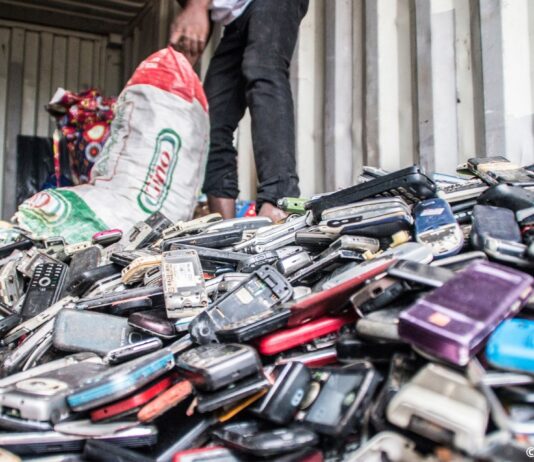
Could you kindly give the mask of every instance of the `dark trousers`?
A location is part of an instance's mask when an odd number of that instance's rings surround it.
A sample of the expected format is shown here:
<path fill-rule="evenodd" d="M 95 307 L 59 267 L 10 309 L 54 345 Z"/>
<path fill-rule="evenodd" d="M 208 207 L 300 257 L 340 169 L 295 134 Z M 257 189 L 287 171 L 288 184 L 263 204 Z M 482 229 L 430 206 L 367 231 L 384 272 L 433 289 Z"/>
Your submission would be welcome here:
<path fill-rule="evenodd" d="M 257 200 L 258 208 L 264 202 L 276 203 L 278 199 L 285 196 L 296 197 L 300 195 L 296 170 L 294 116 L 293 103 L 289 80 L 289 67 L 298 34 L 299 25 L 307 10 L 309 0 L 254 0 L 241 16 L 228 25 L 210 63 L 204 86 L 209 104 L 211 130 L 209 154 L 203 191 L 215 197 L 236 198 L 239 194 L 237 172 L 237 152 L 233 145 L 233 135 L 248 106 L 251 114 L 253 147 L 258 178 Z"/>

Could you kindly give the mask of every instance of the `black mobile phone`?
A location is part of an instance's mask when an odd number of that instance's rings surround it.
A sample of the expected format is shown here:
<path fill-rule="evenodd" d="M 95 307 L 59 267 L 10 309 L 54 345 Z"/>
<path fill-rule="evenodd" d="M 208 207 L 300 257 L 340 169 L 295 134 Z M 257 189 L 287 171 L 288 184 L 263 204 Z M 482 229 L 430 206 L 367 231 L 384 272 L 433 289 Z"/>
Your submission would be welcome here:
<path fill-rule="evenodd" d="M 173 225 L 172 222 L 160 212 L 155 212 L 144 220 L 135 224 L 123 238 L 121 242 L 125 244 L 125 250 L 134 250 L 146 247 L 161 237 L 163 231 Z"/>
<path fill-rule="evenodd" d="M 308 368 L 303 364 L 299 362 L 290 362 L 284 365 L 276 366 L 273 371 L 274 382 L 266 395 L 249 407 L 249 411 L 256 415 L 275 423 L 284 425 L 292 421 L 309 389 L 311 380 L 311 374 Z"/>
<path fill-rule="evenodd" d="M 390 276 L 411 282 L 437 288 L 442 286 L 446 282 L 455 276 L 455 272 L 446 268 L 424 264 L 418 262 L 406 260 L 398 260 L 389 267 L 387 271 Z"/>
<path fill-rule="evenodd" d="M 99 462 L 101 461 L 112 462 L 153 462 L 153 459 L 138 452 L 104 441 L 97 439 L 88 439 L 84 445 L 83 456 L 83 460 Z"/>
<path fill-rule="evenodd" d="M 174 322 L 170 321 L 167 317 L 166 310 L 158 309 L 151 310 L 133 313 L 129 315 L 128 322 L 131 326 L 140 331 L 166 339 L 172 339 L 178 335 Z"/>
<path fill-rule="evenodd" d="M 261 369 L 261 362 L 255 349 L 247 345 L 233 344 L 207 344 L 189 350 L 183 353 L 178 357 L 176 365 L 179 371 L 192 382 L 194 386 L 201 390 L 214 391 L 248 376 L 259 373 Z"/>
<path fill-rule="evenodd" d="M 374 427 L 378 432 L 393 428 L 387 421 L 385 411 L 391 399 L 401 388 L 404 384 L 408 383 L 419 368 L 419 364 L 414 355 L 410 354 L 405 354 L 399 353 L 392 357 L 387 378 L 370 408 L 370 418 Z"/>
<path fill-rule="evenodd" d="M 484 250 L 485 244 L 485 236 L 500 240 L 514 242 L 521 242 L 521 233 L 513 211 L 505 208 L 482 205 L 476 205 L 473 210 L 472 223 L 472 228 L 470 236 L 470 240 L 473 247 L 478 250 Z"/>
<path fill-rule="evenodd" d="M 29 238 L 24 236 L 15 242 L 14 242 L 0 246 L 0 259 L 8 256 L 15 250 L 26 250 L 31 248 L 35 243 Z"/>
<path fill-rule="evenodd" d="M 203 268 L 205 272 L 209 271 L 213 272 L 217 270 L 221 267 L 227 267 L 232 268 L 232 271 L 236 271 L 239 264 L 241 264 L 250 258 L 250 255 L 240 252 L 231 251 L 186 244 L 174 244 L 174 250 L 195 250 L 197 253 Z"/>
<path fill-rule="evenodd" d="M 191 322 L 189 331 L 194 342 L 202 344 L 217 340 L 219 333 L 223 331 L 230 331 L 237 327 L 242 328 L 277 314 L 276 306 L 290 299 L 293 292 L 292 288 L 288 281 L 273 268 L 269 266 L 263 266 L 235 288 L 217 300 Z M 253 337 L 245 335 L 243 339 L 249 340 Z M 271 325 L 272 328 L 277 328 L 282 326 Z M 282 318 L 284 325 L 287 318 Z"/>
<path fill-rule="evenodd" d="M 23 320 L 22 316 L 16 313 L 3 317 L 0 321 L 0 338 L 2 338 L 10 331 L 15 327 L 20 324 Z"/>
<path fill-rule="evenodd" d="M 319 441 L 318 436 L 311 430 L 302 426 L 295 425 L 287 428 L 264 428 L 256 421 L 244 421 L 227 424 L 211 433 L 227 447 L 259 457 L 271 457 L 316 445 Z"/>
<path fill-rule="evenodd" d="M 423 174 L 419 167 L 412 166 L 374 179 L 370 181 L 347 188 L 325 195 L 321 196 L 306 203 L 306 208 L 312 211 L 315 220 L 319 220 L 322 212 L 326 209 L 344 205 L 373 197 L 385 197 L 400 196 L 409 203 L 413 203 L 428 198 L 435 197 L 436 191 L 436 187 L 432 180 Z"/>
<path fill-rule="evenodd" d="M 363 416 L 370 404 L 377 388 L 382 378 L 376 369 L 368 362 L 362 361 L 341 369 L 331 367 L 312 370 L 312 380 L 320 385 L 320 391 L 313 403 L 306 409 L 302 422 L 319 433 L 337 437 L 345 435 L 350 432 L 355 431 L 362 421 Z"/>
<path fill-rule="evenodd" d="M 57 301 L 60 297 L 67 277 L 68 268 L 65 264 L 59 263 L 45 263 L 37 265 L 29 285 L 21 311 L 21 315 L 24 319 L 28 319 L 40 313 Z"/>
<path fill-rule="evenodd" d="M 75 304 L 76 308 L 80 310 L 85 310 L 102 311 L 109 310 L 112 306 L 122 302 L 123 303 L 129 300 L 136 300 L 147 297 L 151 299 L 152 303 L 152 308 L 164 308 L 164 296 L 162 286 L 152 286 L 150 287 L 140 287 L 107 294 L 95 297 L 80 299 Z"/>
<path fill-rule="evenodd" d="M 506 184 L 500 184 L 491 187 L 488 189 L 477 198 L 477 203 L 481 205 L 486 205 L 506 208 L 516 212 L 520 210 L 528 209 L 534 207 L 534 192 L 517 186 L 513 186 Z"/>
<path fill-rule="evenodd" d="M 196 410 L 201 413 L 207 413 L 226 406 L 234 404 L 244 399 L 270 387 L 270 381 L 263 375 L 258 375 L 250 378 L 246 378 L 234 383 L 227 387 L 213 392 L 207 392 L 197 393 L 197 405 Z"/>
<path fill-rule="evenodd" d="M 106 265 L 95 267 L 82 272 L 73 277 L 71 276 L 65 290 L 65 293 L 75 296 L 81 296 L 97 282 L 105 278 L 121 273 L 121 267 L 113 263 Z"/>
<path fill-rule="evenodd" d="M 265 265 L 270 265 L 275 264 L 279 257 L 276 250 L 272 250 L 268 251 L 265 251 L 259 254 L 252 255 L 248 254 L 246 259 L 237 265 L 237 271 L 244 273 L 249 273 L 253 272 L 257 270 L 261 267 Z"/>
<path fill-rule="evenodd" d="M 190 236 L 174 238 L 163 241 L 161 248 L 164 251 L 177 250 L 179 246 L 184 244 L 217 249 L 228 247 L 242 240 L 243 230 L 237 229 L 233 229 L 231 230 L 221 231 L 209 233 L 205 232 Z"/>
<path fill-rule="evenodd" d="M 410 347 L 408 344 L 391 341 L 378 340 L 374 341 L 369 339 L 360 338 L 354 334 L 348 333 L 343 335 L 337 340 L 336 345 L 337 359 L 343 363 L 352 363 L 359 360 L 366 360 L 373 363 L 378 362 L 389 362 L 394 354 L 405 351 L 409 353 Z"/>
<path fill-rule="evenodd" d="M 359 316 L 364 316 L 369 313 L 379 310 L 386 307 L 411 289 L 408 284 L 401 280 L 389 277 L 380 277 L 369 281 L 359 290 L 355 294 L 351 296 L 350 301 L 354 309 Z"/>

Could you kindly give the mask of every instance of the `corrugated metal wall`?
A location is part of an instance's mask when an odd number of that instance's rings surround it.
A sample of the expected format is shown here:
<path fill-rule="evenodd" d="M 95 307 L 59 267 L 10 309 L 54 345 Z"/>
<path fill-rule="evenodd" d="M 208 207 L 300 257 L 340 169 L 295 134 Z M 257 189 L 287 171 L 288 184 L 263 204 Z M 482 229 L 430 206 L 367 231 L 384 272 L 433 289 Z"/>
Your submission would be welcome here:
<path fill-rule="evenodd" d="M 293 61 L 291 78 L 296 107 L 298 166 L 303 196 L 352 184 L 364 163 L 394 169 L 418 162 L 429 170 L 453 172 L 457 164 L 474 155 L 504 155 L 522 164 L 534 163 L 534 2 L 526 0 L 310 0 L 310 8 L 303 22 Z M 134 30 L 129 43 L 133 50 L 126 73 L 131 72 L 137 62 L 166 41 L 169 22 L 177 8 L 175 0 L 161 0 Z M 245 117 L 236 138 L 239 150 L 240 188 L 243 197 L 253 197 L 255 186 L 249 118 Z M 201 65 L 201 75 L 205 73 L 210 53 L 209 49 Z M 154 37 L 154 26 L 159 38 L 146 41 L 145 29 Z"/>
<path fill-rule="evenodd" d="M 3 173 L 0 177 L 0 191 L 2 195 L 3 211 L 2 216 L 8 219 L 14 211 L 16 170 L 16 141 L 19 134 L 27 135 L 50 136 L 55 124 L 44 108 L 58 87 L 63 87 L 74 91 L 86 89 L 93 86 L 103 89 L 106 94 L 117 95 L 122 85 L 122 66 L 120 49 L 108 49 L 108 37 L 103 36 L 0 20 L 0 169 Z"/>

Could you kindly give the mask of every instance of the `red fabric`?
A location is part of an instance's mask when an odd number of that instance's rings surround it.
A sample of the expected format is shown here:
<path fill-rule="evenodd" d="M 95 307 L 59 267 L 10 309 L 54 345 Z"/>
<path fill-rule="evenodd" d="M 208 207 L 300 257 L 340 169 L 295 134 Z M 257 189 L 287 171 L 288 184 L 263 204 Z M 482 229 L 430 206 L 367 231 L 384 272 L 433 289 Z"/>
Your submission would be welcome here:
<path fill-rule="evenodd" d="M 125 87 L 142 84 L 151 85 L 174 94 L 192 103 L 195 98 L 207 113 L 208 108 L 207 100 L 200 81 L 189 62 L 183 55 L 172 48 L 168 47 L 153 54 L 140 64 Z"/>

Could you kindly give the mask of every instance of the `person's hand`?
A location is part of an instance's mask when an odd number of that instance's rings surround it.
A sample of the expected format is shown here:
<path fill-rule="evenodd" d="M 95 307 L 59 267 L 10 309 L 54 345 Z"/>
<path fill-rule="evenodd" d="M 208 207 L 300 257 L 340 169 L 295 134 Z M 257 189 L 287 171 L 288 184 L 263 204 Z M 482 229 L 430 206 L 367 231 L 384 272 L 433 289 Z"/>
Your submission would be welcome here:
<path fill-rule="evenodd" d="M 209 28 L 208 3 L 200 1 L 189 1 L 186 7 L 175 19 L 171 27 L 170 43 L 176 50 L 180 52 L 194 65 L 201 55 L 205 47 L 209 32 Z"/>

